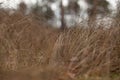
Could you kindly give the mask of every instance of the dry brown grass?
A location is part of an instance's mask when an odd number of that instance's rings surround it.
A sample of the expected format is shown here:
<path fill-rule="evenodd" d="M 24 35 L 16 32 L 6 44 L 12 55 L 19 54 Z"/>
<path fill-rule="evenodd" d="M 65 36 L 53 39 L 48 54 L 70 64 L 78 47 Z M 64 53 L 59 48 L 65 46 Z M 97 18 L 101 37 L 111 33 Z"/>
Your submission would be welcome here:
<path fill-rule="evenodd" d="M 38 21 L 34 18 L 32 14 L 25 16 L 24 15 L 20 13 L 16 13 L 13 15 L 8 15 L 6 12 L 0 11 L 0 80 L 32 80 L 67 80 L 79 78 L 78 80 L 106 80 L 106 79 L 110 80 L 112 75 L 115 75 L 120 72 L 120 25 L 115 26 L 117 27 L 112 27 L 109 29 L 99 28 L 95 29 L 95 27 L 85 28 L 87 29 L 80 27 L 70 28 L 63 31 L 50 27 L 45 23 L 40 21 Z M 100 77 L 104 77 L 104 79 L 102 78 Z M 118 79 L 115 80 L 119 80 L 119 77 Z"/>

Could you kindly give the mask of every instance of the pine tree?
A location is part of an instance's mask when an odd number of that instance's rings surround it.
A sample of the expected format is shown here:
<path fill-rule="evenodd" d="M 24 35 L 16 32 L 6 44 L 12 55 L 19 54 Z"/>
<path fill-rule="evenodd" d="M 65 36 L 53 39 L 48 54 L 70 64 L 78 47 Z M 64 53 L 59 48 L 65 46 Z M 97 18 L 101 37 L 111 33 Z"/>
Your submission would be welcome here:
<path fill-rule="evenodd" d="M 48 20 L 54 17 L 54 12 L 52 10 L 47 3 L 48 3 L 49 3 L 53 0 L 46 0 L 42 1 L 44 4 L 44 1 L 48 2 L 45 4 L 43 5 L 39 5 L 39 0 L 37 0 L 37 2 L 34 8 L 33 9 L 33 13 L 34 13 L 38 16 L 42 16 Z"/>
<path fill-rule="evenodd" d="M 105 0 L 87 0 L 87 1 L 92 7 L 89 11 L 89 15 L 91 16 L 97 14 L 105 14 L 109 12 L 108 5 L 110 4 Z"/>
<path fill-rule="evenodd" d="M 69 6 L 68 4 L 67 10 L 70 14 L 71 13 L 73 12 L 77 14 L 79 12 L 80 8 L 77 0 L 71 0 L 73 1 L 69 1 Z"/>

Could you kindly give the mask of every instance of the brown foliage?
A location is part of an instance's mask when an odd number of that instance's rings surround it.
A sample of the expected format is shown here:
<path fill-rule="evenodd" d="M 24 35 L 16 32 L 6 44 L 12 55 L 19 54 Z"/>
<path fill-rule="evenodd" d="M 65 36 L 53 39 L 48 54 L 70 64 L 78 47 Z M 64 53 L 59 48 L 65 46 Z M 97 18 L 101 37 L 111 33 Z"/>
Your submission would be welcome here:
<path fill-rule="evenodd" d="M 0 79 L 3 80 L 10 80 L 13 78 L 16 80 L 18 80 L 22 78 L 22 80 L 31 80 L 29 79 L 36 80 L 67 80 L 74 79 L 79 76 L 81 75 L 94 76 L 110 76 L 110 74 L 115 73 L 115 74 L 120 72 L 120 35 L 120 26 L 112 27 L 109 29 L 91 27 L 86 29 L 81 27 L 72 28 L 66 29 L 63 31 L 50 27 L 46 24 L 44 22 L 40 22 L 36 21 L 32 14 L 25 16 L 21 13 L 16 13 L 13 15 L 9 15 L 5 12 L 1 11 L 0 14 Z"/>

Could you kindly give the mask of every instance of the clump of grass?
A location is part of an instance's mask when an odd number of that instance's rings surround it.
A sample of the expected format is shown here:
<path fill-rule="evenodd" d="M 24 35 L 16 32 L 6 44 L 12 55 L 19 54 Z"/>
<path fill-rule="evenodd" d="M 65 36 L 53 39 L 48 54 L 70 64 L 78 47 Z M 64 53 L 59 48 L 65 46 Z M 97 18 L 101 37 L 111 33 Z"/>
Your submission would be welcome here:
<path fill-rule="evenodd" d="M 21 13 L 16 13 L 12 15 L 7 14 L 5 11 L 0 11 L 0 79 L 2 79 L 7 76 L 5 75 L 9 75 L 12 73 L 10 72 L 18 74 L 19 79 L 23 76 L 26 76 L 33 77 L 29 79 L 38 80 L 36 79 L 43 80 L 73 80 L 80 78 L 77 80 L 87 80 L 91 78 L 91 80 L 97 80 L 99 77 L 101 80 L 105 80 L 102 77 L 109 79 L 111 78 L 109 75 L 113 73 L 118 74 L 120 71 L 120 36 L 119 38 L 120 32 L 120 27 L 118 24 L 116 27 L 112 27 L 108 29 L 101 28 L 96 28 L 94 25 L 88 28 L 87 28 L 80 27 L 82 26 L 70 28 L 63 30 L 56 29 L 52 27 L 49 27 L 46 23 L 39 21 L 36 20 L 33 14 L 32 14 L 25 16 Z M 9 77 L 8 80 L 10 79 Z"/>

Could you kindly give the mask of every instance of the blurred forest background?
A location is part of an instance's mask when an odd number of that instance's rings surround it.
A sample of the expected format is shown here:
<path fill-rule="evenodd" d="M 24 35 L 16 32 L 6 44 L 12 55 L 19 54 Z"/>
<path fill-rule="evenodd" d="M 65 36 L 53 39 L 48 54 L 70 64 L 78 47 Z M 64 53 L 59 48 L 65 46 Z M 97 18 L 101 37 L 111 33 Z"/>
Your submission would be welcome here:
<path fill-rule="evenodd" d="M 107 21 L 116 16 L 118 11 L 117 10 L 117 4 L 119 0 L 1 0 L 1 5 L 0 3 L 1 8 L 3 8 L 7 10 L 10 10 L 10 13 L 12 13 L 17 10 L 20 10 L 20 6 L 18 5 L 22 4 L 21 7 L 23 8 L 22 10 L 26 15 L 31 13 L 35 14 L 36 18 L 43 17 L 44 17 L 44 21 L 45 19 L 47 24 L 48 23 L 55 27 L 67 26 L 69 27 L 82 22 L 82 23 L 87 24 L 87 22 L 90 18 L 94 16 L 99 22 L 100 23 L 105 21 L 105 23 L 109 23 Z"/>

